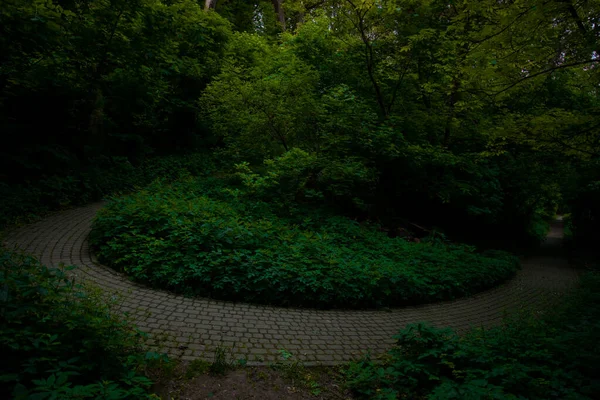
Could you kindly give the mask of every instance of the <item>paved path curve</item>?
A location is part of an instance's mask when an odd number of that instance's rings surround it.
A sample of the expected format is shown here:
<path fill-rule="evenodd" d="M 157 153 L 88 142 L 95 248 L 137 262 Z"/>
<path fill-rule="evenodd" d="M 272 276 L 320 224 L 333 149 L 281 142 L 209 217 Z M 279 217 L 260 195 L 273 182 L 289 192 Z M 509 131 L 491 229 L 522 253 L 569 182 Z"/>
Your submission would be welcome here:
<path fill-rule="evenodd" d="M 37 257 L 46 265 L 57 266 L 61 263 L 78 266 L 73 272 L 77 279 L 91 281 L 106 291 L 113 292 L 121 298 L 120 311 L 129 313 L 140 329 L 151 334 L 155 348 L 187 360 L 201 357 L 212 361 L 216 346 L 231 348 L 231 355 L 237 359 L 243 357 L 251 364 L 278 360 L 278 349 L 285 349 L 309 365 L 319 364 L 330 365 L 347 361 L 369 350 L 374 354 L 385 352 L 393 342 L 392 336 L 409 322 L 428 321 L 437 326 L 450 326 L 462 331 L 470 326 L 490 326 L 500 323 L 506 311 L 525 306 L 532 306 L 540 309 L 577 282 L 578 274 L 564 259 L 554 256 L 536 256 L 524 260 L 522 269 L 512 280 L 501 286 L 469 298 L 421 306 L 379 311 L 290 309 L 217 301 L 200 298 L 191 299 L 161 291 L 153 290 L 131 282 L 122 275 L 92 261 L 87 240 L 93 218 L 103 204 L 99 203 L 58 213 L 39 222 L 8 232 L 4 243 L 7 247 L 21 249 Z M 561 241 L 562 228 L 559 221 L 549 234 L 549 242 Z"/>

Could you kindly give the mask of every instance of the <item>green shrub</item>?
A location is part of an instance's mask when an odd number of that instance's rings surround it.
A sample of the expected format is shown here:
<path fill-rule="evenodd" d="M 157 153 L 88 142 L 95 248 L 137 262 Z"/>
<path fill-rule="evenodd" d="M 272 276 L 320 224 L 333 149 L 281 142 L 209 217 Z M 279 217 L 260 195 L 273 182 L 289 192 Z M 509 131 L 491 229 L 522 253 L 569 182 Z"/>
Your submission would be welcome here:
<path fill-rule="evenodd" d="M 534 243 L 537 242 L 543 242 L 546 238 L 550 229 L 550 218 L 536 213 L 537 214 L 533 214 L 529 222 L 529 226 L 527 228 L 527 233 Z"/>
<path fill-rule="evenodd" d="M 597 337 L 600 327 L 600 275 L 590 275 L 583 281 L 583 285 L 557 313 L 542 318 L 531 316 L 514 318 L 501 327 L 488 330 L 475 329 L 461 337 L 449 329 L 437 329 L 422 323 L 407 326 L 394 338 L 398 341 L 383 363 L 375 363 L 368 358 L 350 364 L 347 372 L 348 384 L 359 398 L 372 399 L 418 398 L 439 399 L 595 399 L 600 391 L 600 380 L 595 372 L 600 361 L 600 342 Z"/>
<path fill-rule="evenodd" d="M 212 172 L 214 168 L 212 158 L 202 152 L 197 154 L 157 157 L 149 159 L 136 166 L 131 163 L 124 157 L 113 157 L 108 160 L 100 160 L 76 174 L 64 176 L 50 176 L 35 182 L 18 185 L 11 185 L 0 183 L 0 229 L 21 220 L 29 220 L 54 210 L 69 206 L 85 204 L 92 201 L 96 201 L 110 194 L 132 191 L 137 187 L 146 185 L 158 178 L 173 180 L 189 174 L 200 176 Z"/>
<path fill-rule="evenodd" d="M 568 215 L 564 215 L 563 222 L 564 220 L 564 238 L 567 243 L 568 243 L 572 240 L 573 236 L 573 222 L 571 217 L 570 214 L 566 214 Z"/>
<path fill-rule="evenodd" d="M 30 257 L 26 257 L 0 250 L 0 351 L 2 355 L 0 370 L 0 398 L 63 399 L 97 398 L 108 399 L 126 399 L 149 398 L 148 390 L 152 382 L 141 373 L 141 369 L 150 360 L 162 357 L 155 353 L 144 353 L 142 349 L 144 335 L 111 313 L 109 306 L 104 305 L 108 300 L 88 290 L 84 290 L 66 277 L 64 268 L 56 269 L 45 267 Z"/>
<path fill-rule="evenodd" d="M 337 208 L 344 208 L 342 203 L 351 204 L 355 207 L 364 208 L 364 203 L 357 197 L 358 193 L 369 192 L 373 190 L 376 177 L 374 171 L 365 166 L 363 162 L 347 157 L 341 160 L 319 157 L 294 147 L 279 157 L 264 160 L 264 165 L 262 173 L 253 172 L 247 162 L 236 164 L 237 176 L 245 186 L 247 195 L 268 202 L 274 206 L 278 206 L 286 208 L 294 208 L 300 203 L 321 203 L 325 200 Z"/>
<path fill-rule="evenodd" d="M 101 261 L 141 282 L 179 292 L 225 299 L 273 304 L 324 307 L 357 307 L 388 306 L 426 302 L 457 297 L 490 287 L 509 277 L 518 267 L 517 259 L 505 253 L 478 254 L 473 247 L 438 243 L 409 243 L 399 238 L 390 238 L 373 226 L 358 223 L 350 219 L 303 208 L 292 214 L 285 210 L 277 214 L 269 203 L 248 200 L 241 189 L 223 188 L 224 183 L 214 179 L 189 179 L 170 185 L 158 181 L 146 189 L 125 197 L 115 198 L 96 216 L 90 241 Z"/>

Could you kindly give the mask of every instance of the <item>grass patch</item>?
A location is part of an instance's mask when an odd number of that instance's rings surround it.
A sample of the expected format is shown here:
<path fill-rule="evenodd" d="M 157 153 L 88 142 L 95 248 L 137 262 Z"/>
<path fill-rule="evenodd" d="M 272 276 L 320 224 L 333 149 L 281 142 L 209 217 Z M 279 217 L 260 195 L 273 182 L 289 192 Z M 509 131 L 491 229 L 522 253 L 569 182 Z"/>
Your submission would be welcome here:
<path fill-rule="evenodd" d="M 90 241 L 100 260 L 140 282 L 186 294 L 249 302 L 294 306 L 363 308 L 421 303 L 464 296 L 495 285 L 511 276 L 518 267 L 517 259 L 503 252 L 478 253 L 474 247 L 435 242 L 423 243 L 409 243 L 400 238 L 390 238 L 373 226 L 318 210 L 297 208 L 293 211 L 275 208 L 269 203 L 239 195 L 243 189 L 229 187 L 223 180 L 188 178 L 172 184 L 157 182 L 134 194 L 114 199 L 96 216 Z"/>

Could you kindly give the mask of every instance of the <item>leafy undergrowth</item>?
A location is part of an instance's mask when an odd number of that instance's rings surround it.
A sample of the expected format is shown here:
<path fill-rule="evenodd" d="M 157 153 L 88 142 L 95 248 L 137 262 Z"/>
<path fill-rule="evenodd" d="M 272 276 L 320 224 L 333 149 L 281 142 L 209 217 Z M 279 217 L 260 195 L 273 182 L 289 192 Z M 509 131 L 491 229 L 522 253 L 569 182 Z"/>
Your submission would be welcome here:
<path fill-rule="evenodd" d="M 461 337 L 451 330 L 433 328 L 424 324 L 409 325 L 396 336 L 397 344 L 388 354 L 388 358 L 381 364 L 367 359 L 351 364 L 347 372 L 348 384 L 359 398 L 380 400 L 404 398 L 454 399 L 594 399 L 600 392 L 600 380 L 597 374 L 597 367 L 600 361 L 600 274 L 589 274 L 583 281 L 582 285 L 559 310 L 542 318 L 530 316 L 509 320 L 504 326 L 488 330 L 473 330 Z"/>
<path fill-rule="evenodd" d="M 0 369 L 0 398 L 28 399 L 81 399 L 85 398 L 124 399 L 156 398 L 148 394 L 152 383 L 142 372 L 143 368 L 156 360 L 162 360 L 165 356 L 141 351 L 144 337 L 141 332 L 135 330 L 126 322 L 115 317 L 111 312 L 106 299 L 96 292 L 79 287 L 66 277 L 64 269 L 53 269 L 45 267 L 32 258 L 18 255 L 0 249 L 0 351 L 2 358 Z"/>
<path fill-rule="evenodd" d="M 100 260 L 140 282 L 182 293 L 231 300 L 283 305 L 323 307 L 366 307 L 391 306 L 419 303 L 463 296 L 495 285 L 512 275 L 518 267 L 518 260 L 503 252 L 477 253 L 473 247 L 440 243 L 409 243 L 399 238 L 390 238 L 373 226 L 360 224 L 350 219 L 321 212 L 301 209 L 283 212 L 269 203 L 240 196 L 240 189 L 233 189 L 217 179 L 189 179 L 170 185 L 158 181 L 141 192 L 115 199 L 97 215 L 90 240 Z"/>

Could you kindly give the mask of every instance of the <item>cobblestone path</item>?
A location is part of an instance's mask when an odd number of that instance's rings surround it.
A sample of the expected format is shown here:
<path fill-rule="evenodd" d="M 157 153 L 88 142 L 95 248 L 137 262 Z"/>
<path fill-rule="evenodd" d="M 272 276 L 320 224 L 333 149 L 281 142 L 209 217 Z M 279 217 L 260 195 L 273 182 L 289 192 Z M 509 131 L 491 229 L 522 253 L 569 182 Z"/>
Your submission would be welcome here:
<path fill-rule="evenodd" d="M 393 344 L 392 336 L 406 324 L 419 321 L 428 321 L 437 326 L 448 326 L 461 330 L 474 326 L 490 326 L 500 323 L 505 312 L 524 307 L 542 308 L 578 281 L 578 272 L 569 266 L 566 260 L 550 252 L 523 259 L 523 267 L 512 280 L 496 288 L 468 298 L 420 306 L 385 310 L 319 310 L 280 308 L 185 297 L 147 288 L 131 282 L 122 275 L 94 262 L 90 254 L 87 238 L 93 218 L 102 205 L 98 203 L 58 213 L 32 224 L 7 233 L 4 243 L 7 247 L 21 249 L 37 257 L 46 265 L 57 266 L 61 263 L 78 266 L 72 273 L 78 279 L 92 282 L 106 291 L 113 292 L 120 298 L 120 310 L 129 314 L 140 329 L 150 333 L 155 349 L 188 360 L 200 357 L 212 360 L 217 346 L 225 346 L 235 360 L 244 357 L 252 364 L 278 360 L 278 349 L 285 349 L 309 365 L 332 365 L 347 361 L 370 350 L 373 355 L 383 352 Z M 549 235 L 549 244 L 554 245 L 560 242 L 562 233 L 561 221 L 557 221 Z"/>

